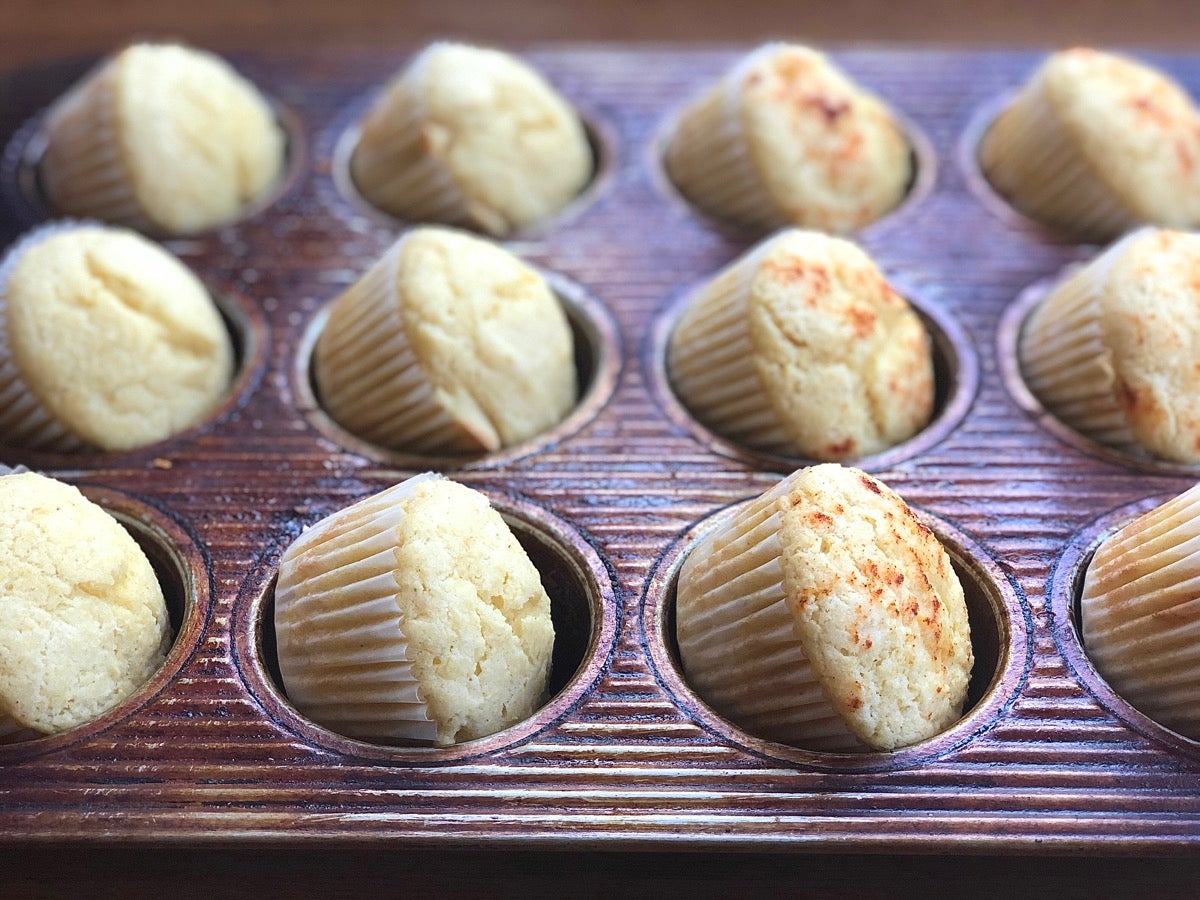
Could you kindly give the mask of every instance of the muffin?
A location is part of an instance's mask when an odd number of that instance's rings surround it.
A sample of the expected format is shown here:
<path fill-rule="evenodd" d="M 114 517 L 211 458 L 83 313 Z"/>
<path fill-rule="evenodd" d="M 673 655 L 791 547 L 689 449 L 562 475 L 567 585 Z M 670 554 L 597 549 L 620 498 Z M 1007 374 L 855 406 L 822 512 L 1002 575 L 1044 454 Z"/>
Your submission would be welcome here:
<path fill-rule="evenodd" d="M 1200 484 L 1132 521 L 1101 543 L 1086 570 L 1080 605 L 1080 622 L 1085 648 L 1097 670 L 1120 695 L 1146 715 L 1192 740 L 1200 739 L 1200 586 Z"/>
<path fill-rule="evenodd" d="M 757 450 L 821 460 L 839 461 L 879 452 L 911 437 L 929 421 L 935 397 L 931 342 L 921 319 L 889 285 L 864 251 L 846 240 L 793 229 L 766 241 L 718 274 L 690 303 L 671 334 L 667 354 L 668 375 L 678 396 L 697 419 L 718 433 Z"/>
<path fill-rule="evenodd" d="M 1088 437 L 1128 453 L 1187 463 L 1200 463 L 1200 235 L 1166 230 L 1143 229 L 1124 238 L 1060 283 L 1027 317 L 1018 349 L 1024 378 L 1031 390 L 1055 416 Z"/>
<path fill-rule="evenodd" d="M 325 410 L 349 431 L 379 446 L 422 453 L 468 453 L 497 450 L 523 441 L 560 422 L 576 401 L 576 378 L 571 330 L 556 296 L 538 273 L 511 254 L 488 241 L 448 229 L 427 227 L 408 232 L 355 284 L 334 301 L 315 349 L 314 374 L 317 391 Z"/>
<path fill-rule="evenodd" d="M 680 570 L 677 592 L 677 639 L 685 675 L 701 696 L 720 713 L 757 736 L 814 750 L 834 751 L 891 750 L 937 735 L 960 717 L 974 660 L 963 590 L 943 546 L 894 492 L 865 473 L 833 463 L 800 470 L 736 512 L 694 546 Z"/>
<path fill-rule="evenodd" d="M 549 600 L 535 568 L 499 514 L 481 493 L 431 474 L 418 476 L 359 502 L 315 524 L 289 547 L 280 561 L 275 614 L 280 669 L 287 694 L 300 711 L 318 723 L 347 736 L 380 743 L 455 743 L 491 734 L 532 715 L 546 694 L 554 635 Z"/>
<path fill-rule="evenodd" d="M 352 179 L 364 198 L 397 218 L 472 227 L 500 237 L 554 215 L 578 194 L 592 176 L 593 158 L 583 125 L 569 104 L 529 65 L 503 52 L 451 43 L 435 43 L 416 57 L 407 69 L 393 79 L 366 115 L 350 164 Z"/>
<path fill-rule="evenodd" d="M 122 228 L 72 223 L 49 226 L 28 236 L 10 251 L 0 271 L 0 434 L 5 443 L 59 451 L 84 449 L 125 450 L 162 440 L 199 422 L 220 402 L 232 377 L 233 353 L 228 332 L 207 290 L 185 266 L 159 246 Z"/>
<path fill-rule="evenodd" d="M 46 121 L 47 146 L 41 162 L 41 180 L 56 213 L 96 218 L 142 230 L 177 235 L 193 234 L 232 220 L 279 181 L 285 161 L 285 137 L 270 107 L 256 89 L 222 60 L 209 53 L 175 45 L 135 44 L 106 61 L 52 106 Z"/>
<path fill-rule="evenodd" d="M 904 198 L 913 176 L 912 152 L 904 133 L 885 104 L 857 86 L 820 53 L 799 45 L 769 44 L 749 55 L 683 112 L 665 150 L 665 167 L 674 184 L 687 199 L 713 216 L 764 231 L 791 225 L 844 234 L 866 225 L 893 209 Z"/>
<path fill-rule="evenodd" d="M 145 554 L 117 521 L 73 487 L 30 472 L 0 476 L 0 654 L 0 734 L 24 729 L 39 734 L 55 734 L 84 724 L 126 700 L 160 668 L 170 641 L 169 621 L 161 588 Z"/>
<path fill-rule="evenodd" d="M 1200 116 L 1187 93 L 1166 75 L 1124 57 L 1077 47 L 1051 55 L 988 129 L 978 149 L 982 170 L 992 185 L 1018 209 L 1048 224 L 1097 240 L 1111 238 L 1142 222 L 1188 228 L 1200 222 Z"/>

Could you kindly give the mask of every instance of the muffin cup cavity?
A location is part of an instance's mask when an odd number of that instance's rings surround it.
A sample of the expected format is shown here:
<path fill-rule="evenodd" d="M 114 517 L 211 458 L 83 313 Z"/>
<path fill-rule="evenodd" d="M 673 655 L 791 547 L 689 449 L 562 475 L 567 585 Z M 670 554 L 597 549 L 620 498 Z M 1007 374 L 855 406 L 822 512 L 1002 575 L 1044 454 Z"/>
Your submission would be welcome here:
<path fill-rule="evenodd" d="M 1149 496 L 1115 508 L 1081 528 L 1063 550 L 1049 576 L 1046 591 L 1055 642 L 1071 671 L 1086 692 L 1110 714 L 1132 730 L 1194 760 L 1200 760 L 1200 742 L 1179 734 L 1138 709 L 1109 684 L 1093 662 L 1084 641 L 1080 607 L 1085 575 L 1099 546 L 1115 532 L 1137 517 L 1173 499 L 1178 494 L 1169 493 Z"/>
<path fill-rule="evenodd" d="M 622 358 L 617 326 L 607 309 L 581 286 L 558 274 L 540 271 L 564 310 L 572 333 L 579 400 L 565 418 L 549 430 L 528 440 L 492 453 L 449 455 L 443 453 L 423 455 L 413 450 L 394 450 L 374 444 L 346 430 L 323 409 L 316 387 L 313 372 L 313 354 L 318 339 L 327 319 L 327 309 L 317 313 L 300 337 L 292 373 L 292 389 L 294 401 L 313 427 L 330 439 L 350 451 L 384 464 L 404 469 L 454 469 L 483 468 L 505 464 L 563 441 L 590 421 L 608 401 L 615 389 Z M 445 418 L 439 406 L 432 411 Z"/>
<path fill-rule="evenodd" d="M 880 471 L 927 451 L 945 439 L 964 419 L 978 391 L 980 375 L 978 358 L 972 343 L 962 326 L 939 305 L 926 300 L 894 278 L 889 278 L 896 290 L 906 299 L 922 321 L 931 340 L 935 392 L 933 409 L 929 423 L 910 439 L 880 452 L 852 460 L 853 465 L 867 471 Z M 762 400 L 756 403 L 753 398 L 762 392 L 747 397 L 743 412 L 772 419 L 761 423 L 760 430 L 764 436 L 780 431 L 779 452 L 766 452 L 746 446 L 714 431 L 696 418 L 677 395 L 667 370 L 667 350 L 672 333 L 684 311 L 689 306 L 694 292 L 689 290 L 675 300 L 654 322 L 645 349 L 643 362 L 650 392 L 668 419 L 713 452 L 759 469 L 790 472 L 809 461 L 794 451 L 790 454 L 779 427 L 773 423 L 773 414 Z"/>
<path fill-rule="evenodd" d="M 479 739 L 443 747 L 381 745 L 347 738 L 305 718 L 288 701 L 278 663 L 274 610 L 277 559 L 283 545 L 264 558 L 242 587 L 238 605 L 240 612 L 234 634 L 234 648 L 242 674 L 270 717 L 283 728 L 313 744 L 341 754 L 396 765 L 423 765 L 459 761 L 488 754 L 524 741 L 576 707 L 600 675 L 614 647 L 617 633 L 617 602 L 608 567 L 585 538 L 572 527 L 543 508 L 519 497 L 489 493 L 490 499 L 532 561 L 549 596 L 555 635 L 547 699 L 529 719 L 502 731 Z"/>
<path fill-rule="evenodd" d="M 997 326 L 997 363 L 1001 379 L 1015 403 L 1043 429 L 1061 441 L 1086 454 L 1120 465 L 1163 474 L 1200 473 L 1200 466 L 1161 459 L 1151 455 L 1136 442 L 1111 394 L 1100 396 L 1085 387 L 1097 379 L 1111 381 L 1111 370 L 1096 358 L 1099 340 L 1086 309 L 1082 309 L 1068 346 L 1044 347 L 1040 355 L 1048 369 L 1063 368 L 1055 376 L 1065 392 L 1080 388 L 1074 401 L 1095 424 L 1094 437 L 1084 434 L 1061 419 L 1045 406 L 1031 387 L 1032 376 L 1021 357 L 1022 336 L 1039 306 L 1064 277 L 1070 277 L 1073 269 L 1061 274 L 1034 282 L 1003 310 Z M 1076 363 L 1072 368 L 1067 365 L 1073 359 Z"/>
<path fill-rule="evenodd" d="M 182 522 L 173 515 L 128 494 L 106 487 L 84 484 L 78 486 L 87 499 L 99 505 L 120 523 L 146 555 L 161 587 L 170 621 L 171 645 L 159 670 L 131 696 L 96 719 L 59 734 L 45 735 L 18 727 L 10 720 L 0 718 L 0 762 L 20 759 L 30 755 L 57 750 L 116 725 L 169 688 L 171 680 L 179 673 L 198 647 L 211 610 L 211 580 L 207 555 L 199 541 Z"/>
<path fill-rule="evenodd" d="M 975 660 L 962 716 L 953 726 L 929 740 L 893 751 L 849 752 L 844 743 L 836 750 L 819 751 L 771 741 L 714 712 L 702 692 L 683 673 L 676 634 L 676 591 L 679 572 L 690 550 L 712 529 L 754 500 L 724 508 L 688 529 L 660 558 L 650 576 L 643 599 L 644 638 L 658 678 L 680 707 L 718 738 L 767 759 L 806 767 L 842 771 L 885 771 L 913 766 L 962 746 L 996 722 L 1016 696 L 1030 663 L 1029 618 L 1015 583 L 980 546 L 949 523 L 914 507 L 920 520 L 931 528 L 946 550 L 963 587 Z M 778 683 L 762 680 L 756 690 L 764 703 L 770 703 Z M 772 659 L 755 662 L 753 675 L 775 663 Z M 834 730 L 830 731 L 830 746 L 838 745 Z M 750 686 L 747 697 L 756 693 Z"/>

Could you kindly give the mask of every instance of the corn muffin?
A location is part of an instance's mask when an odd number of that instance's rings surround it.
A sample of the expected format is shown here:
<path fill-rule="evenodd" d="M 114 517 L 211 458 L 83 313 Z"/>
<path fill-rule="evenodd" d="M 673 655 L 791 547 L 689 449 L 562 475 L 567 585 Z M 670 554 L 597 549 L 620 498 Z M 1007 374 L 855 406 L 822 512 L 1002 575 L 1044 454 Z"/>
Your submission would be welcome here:
<path fill-rule="evenodd" d="M 35 231 L 11 250 L 0 272 L 0 433 L 6 443 L 55 450 L 123 450 L 157 442 L 194 425 L 212 412 L 230 385 L 234 356 L 229 334 L 207 290 L 189 270 L 163 248 L 128 230 L 89 224 L 61 224 Z"/>
<path fill-rule="evenodd" d="M 1200 484 L 1130 522 L 1103 542 L 1086 569 L 1080 605 L 1080 622 L 1085 648 L 1098 671 L 1120 695 L 1146 715 L 1195 741 L 1200 738 Z"/>
<path fill-rule="evenodd" d="M 48 198 L 57 213 L 97 218 L 143 230 L 178 235 L 192 234 L 232 220 L 279 181 L 285 163 L 285 137 L 270 106 L 253 85 L 213 54 L 175 45 L 136 44 L 103 63 L 52 107 L 45 122 L 48 141 L 40 171 Z"/>
<path fill-rule="evenodd" d="M 685 675 L 698 693 L 720 713 L 757 736 L 810 749 L 829 751 L 894 750 L 932 737 L 960 718 L 974 659 L 962 586 L 941 543 L 893 491 L 864 473 L 835 463 L 800 470 L 740 509 L 695 545 L 680 570 L 677 592 L 677 639 Z"/>
<path fill-rule="evenodd" d="M 1028 316 L 1018 348 L 1024 377 L 1031 390 L 1057 418 L 1093 439 L 1134 455 L 1149 453 L 1171 461 L 1200 463 L 1200 235 L 1167 230 L 1143 229 L 1124 238 L 1059 284 Z"/>
<path fill-rule="evenodd" d="M 314 377 L 324 409 L 349 431 L 380 446 L 423 453 L 467 453 L 496 450 L 524 441 L 559 422 L 575 403 L 577 389 L 571 330 L 559 302 L 540 274 L 508 252 L 486 240 L 444 228 L 426 227 L 411 231 L 396 242 L 360 280 L 334 301 L 315 350 Z"/>
<path fill-rule="evenodd" d="M 515 724 L 533 713 L 545 698 L 554 636 L 549 599 L 530 560 L 499 514 L 481 493 L 431 474 L 417 476 L 316 523 L 289 547 L 280 561 L 275 614 L 280 668 L 287 694 L 300 711 L 318 723 L 349 737 L 381 743 L 432 742 L 443 745 L 485 736 Z"/>
<path fill-rule="evenodd" d="M 553 216 L 581 191 L 591 177 L 594 159 L 579 116 L 542 76 L 525 63 L 500 51 L 450 43 L 436 43 L 418 55 L 407 69 L 394 78 L 366 116 L 350 165 L 354 183 L 366 199 L 389 214 L 408 220 L 436 222 L 480 229 L 498 237 Z"/>
<path fill-rule="evenodd" d="M 665 167 L 675 185 L 687 199 L 716 217 L 766 231 L 792 225 L 844 234 L 866 225 L 893 209 L 905 196 L 913 175 L 912 152 L 905 134 L 885 104 L 853 83 L 823 55 L 807 47 L 772 43 L 749 55 L 703 96 L 686 108 L 665 149 Z"/>
<path fill-rule="evenodd" d="M 19 728 L 42 734 L 60 733 L 94 719 L 131 696 L 162 664 L 170 639 L 170 625 L 161 588 L 147 558 L 126 530 L 100 507 L 87 500 L 75 487 L 29 472 L 0 476 L 0 733 Z"/>
<path fill-rule="evenodd" d="M 668 374 L 676 393 L 696 418 L 718 433 L 758 450 L 836 461 L 874 454 L 911 437 L 928 422 L 933 408 L 934 384 L 931 343 L 924 325 L 906 301 L 891 288 L 864 251 L 846 240 L 793 229 L 766 241 L 718 274 L 691 302 L 672 332 L 667 353 Z"/>
<path fill-rule="evenodd" d="M 1200 116 L 1185 90 L 1162 73 L 1125 57 L 1077 47 L 1051 55 L 987 131 L 978 149 L 981 166 L 990 183 L 1018 209 L 1044 222 L 1093 239 L 1105 240 L 1144 222 L 1188 228 L 1200 222 Z"/>

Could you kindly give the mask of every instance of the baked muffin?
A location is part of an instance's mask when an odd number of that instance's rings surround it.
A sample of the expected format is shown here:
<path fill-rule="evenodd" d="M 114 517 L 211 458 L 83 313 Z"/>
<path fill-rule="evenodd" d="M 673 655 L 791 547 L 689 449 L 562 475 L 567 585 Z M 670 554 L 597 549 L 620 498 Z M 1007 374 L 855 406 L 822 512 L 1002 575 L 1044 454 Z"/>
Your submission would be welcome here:
<path fill-rule="evenodd" d="M 529 65 L 503 52 L 452 43 L 433 43 L 386 87 L 366 116 L 350 165 L 353 180 L 365 199 L 397 218 L 478 228 L 498 237 L 551 217 L 578 194 L 592 176 L 593 158 L 582 122 L 566 101 Z"/>
<path fill-rule="evenodd" d="M 100 507 L 87 500 L 76 488 L 30 472 L 0 476 L 0 733 L 24 729 L 40 734 L 60 733 L 94 719 L 131 696 L 161 666 L 170 640 L 169 621 L 162 592 L 148 559 L 125 529 Z"/>
<path fill-rule="evenodd" d="M 668 375 L 678 396 L 698 420 L 730 439 L 759 450 L 822 460 L 841 460 L 874 454 L 911 437 L 929 421 L 934 401 L 934 382 L 930 339 L 920 318 L 889 285 L 864 251 L 844 239 L 792 229 L 766 241 L 718 274 L 690 303 L 671 334 L 667 354 Z"/>
<path fill-rule="evenodd" d="M 554 636 L 549 601 L 535 568 L 499 514 L 482 494 L 428 473 L 410 479 L 316 523 L 289 547 L 280 561 L 275 614 L 280 669 L 288 696 L 301 712 L 322 725 L 353 738 L 382 743 L 434 742 L 443 745 L 489 735 L 528 717 L 545 699 Z"/>
<path fill-rule="evenodd" d="M 321 403 L 332 417 L 354 434 L 381 446 L 423 453 L 467 453 L 496 450 L 525 440 L 560 422 L 576 401 L 576 376 L 570 327 L 557 299 L 540 274 L 508 252 L 485 240 L 446 228 L 425 227 L 408 232 L 354 285 L 334 301 L 315 350 L 314 375 Z"/>
<path fill-rule="evenodd" d="M 1132 454 L 1151 454 L 1171 461 L 1200 463 L 1200 235 L 1166 230 L 1144 229 L 1126 237 L 1060 283 L 1027 317 L 1018 348 L 1025 381 L 1046 407 L 1062 421 L 1095 440 Z"/>
<path fill-rule="evenodd" d="M 1125 57 L 1077 47 L 1051 55 L 987 131 L 978 149 L 981 166 L 990 183 L 1018 209 L 1048 224 L 1094 239 L 1108 239 L 1144 222 L 1189 228 L 1200 221 L 1200 116 L 1187 92 L 1162 73 Z"/>
<path fill-rule="evenodd" d="M 234 358 L 229 334 L 208 292 L 192 273 L 164 249 L 128 230 L 96 225 L 71 223 L 49 226 L 30 235 L 11 250 L 0 271 L 0 434 L 5 443 L 54 450 L 124 450 L 160 441 L 199 422 L 217 406 L 230 384 Z"/>
<path fill-rule="evenodd" d="M 42 182 L 56 213 L 97 218 L 143 230 L 178 235 L 192 234 L 232 220 L 279 181 L 285 161 L 286 140 L 271 108 L 254 86 L 213 54 L 175 45 L 136 44 L 103 63 L 50 108 L 45 127 L 48 141 L 41 165 Z"/>
<path fill-rule="evenodd" d="M 926 740 L 959 719 L 974 659 L 963 590 L 940 541 L 891 489 L 858 470 L 828 463 L 797 472 L 735 512 L 695 545 L 680 570 L 677 592 L 677 638 L 684 671 L 692 687 L 721 714 L 758 736 L 809 749 L 831 751 L 890 750 Z"/>
<path fill-rule="evenodd" d="M 1200 484 L 1130 522 L 1103 542 L 1086 569 L 1080 605 L 1081 628 L 1086 651 L 1099 672 L 1120 695 L 1149 717 L 1194 740 L 1200 739 L 1200 568 Z"/>
<path fill-rule="evenodd" d="M 672 181 L 686 198 L 715 217 L 767 231 L 790 225 L 844 234 L 867 225 L 895 207 L 904 198 L 913 176 L 912 153 L 907 138 L 884 103 L 852 82 L 823 55 L 803 46 L 770 43 L 746 57 L 699 99 L 685 109 L 666 147 L 664 162 Z"/>

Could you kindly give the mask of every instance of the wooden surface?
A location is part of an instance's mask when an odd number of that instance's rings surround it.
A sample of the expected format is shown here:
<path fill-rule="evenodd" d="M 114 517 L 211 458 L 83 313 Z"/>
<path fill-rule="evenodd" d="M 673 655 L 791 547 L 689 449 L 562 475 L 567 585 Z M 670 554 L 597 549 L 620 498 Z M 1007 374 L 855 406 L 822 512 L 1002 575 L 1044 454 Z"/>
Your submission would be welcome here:
<path fill-rule="evenodd" d="M 251 851 L 221 822 L 251 822 L 264 801 L 254 782 L 276 784 L 290 822 L 302 821 L 323 777 L 338 812 L 356 790 L 435 810 L 456 777 L 453 753 L 428 773 L 402 753 L 347 762 L 337 740 L 307 732 L 270 693 L 269 672 L 243 665 L 233 629 L 253 622 L 274 556 L 297 525 L 402 475 L 409 467 L 337 442 L 294 405 L 293 354 L 318 306 L 395 234 L 396 225 L 343 201 L 328 178 L 338 137 L 353 118 L 346 112 L 393 64 L 382 52 L 346 65 L 336 50 L 301 64 L 296 57 L 243 57 L 244 68 L 304 119 L 305 168 L 273 210 L 274 226 L 246 222 L 232 233 L 173 245 L 208 281 L 236 296 L 252 327 L 266 309 L 262 351 L 217 424 L 163 447 L 91 463 L 7 451 L 4 458 L 136 495 L 199 541 L 212 560 L 212 597 L 188 648 L 137 711 L 119 714 L 105 730 L 31 754 L 9 753 L 0 776 L 1 864 L 15 893 L 62 892 L 95 871 L 114 896 L 148 896 L 164 886 L 186 895 L 283 894 L 297 885 L 350 896 L 403 884 L 457 895 L 504 887 L 534 894 L 606 893 L 609 885 L 704 895 L 791 885 L 860 896 L 911 882 L 1009 895 L 1016 875 L 1024 890 L 1049 896 L 1184 890 L 1198 873 L 1194 858 L 1144 861 L 1140 854 L 1193 852 L 1200 806 L 1200 754 L 1140 719 L 1084 676 L 1044 593 L 1051 564 L 1103 511 L 1191 483 L 1194 475 L 1125 464 L 1065 440 L 1021 410 L 995 364 L 1003 309 L 1022 288 L 1087 251 L 999 218 L 970 193 L 958 162 L 959 140 L 979 106 L 1020 76 L 1034 57 L 939 57 L 849 53 L 845 61 L 928 133 L 937 154 L 937 186 L 921 203 L 863 237 L 888 271 L 964 325 L 984 379 L 979 397 L 948 439 L 914 457 L 888 461 L 877 473 L 1000 564 L 1015 580 L 1018 615 L 1030 636 L 1030 663 L 1006 671 L 1003 701 L 928 756 L 855 771 L 737 737 L 693 701 L 674 675 L 657 670 L 643 618 L 656 560 L 691 523 L 777 478 L 783 466 L 740 455 L 680 424 L 654 392 L 652 327 L 679 293 L 745 247 L 752 237 L 716 231 L 665 194 L 646 151 L 667 109 L 732 57 L 728 52 L 625 58 L 545 52 L 536 60 L 590 111 L 613 156 L 608 185 L 577 219 L 516 249 L 579 283 L 617 314 L 624 367 L 614 403 L 555 448 L 456 475 L 499 496 L 523 496 L 587 535 L 617 580 L 621 625 L 597 686 L 583 685 L 583 705 L 561 704 L 534 742 L 487 752 L 483 770 L 604 762 L 603 747 L 625 747 L 601 797 L 560 797 L 477 809 L 483 817 L 520 816 L 523 809 L 591 811 L 630 822 L 628 803 L 643 811 L 657 803 L 743 805 L 773 831 L 755 831 L 769 855 L 593 855 L 415 849 L 411 831 L 317 826 L 333 845 L 372 841 L 373 849 Z M 41 71 L 0 82 L 6 133 L 59 88 L 66 73 Z M 684 817 L 641 838 L 645 848 L 684 839 L 719 847 L 738 827 Z M 548 838 L 596 850 L 627 846 L 610 832 L 554 826 Z M 1007 854 L 1082 851 L 1110 858 L 1007 861 L 963 855 L 972 848 Z M 887 851 L 889 833 L 906 856 L 798 859 L 773 853 Z M 1200 69 L 1192 58 L 1162 58 L 1196 92 Z M 148 761 L 143 747 L 157 728 L 177 743 Z M 168 785 L 136 784 L 110 766 L 127 772 L 160 769 Z M 717 758 L 736 773 L 724 786 L 703 773 Z M 110 849 L 131 840 L 179 843 L 170 850 Z M 807 833 L 799 821 L 819 809 L 842 811 Z M 34 846 L 69 836 L 90 841 L 82 849 Z M 531 831 L 492 832 L 518 849 Z M 639 435 L 646 455 L 624 453 L 630 433 Z M 660 496 L 648 512 L 621 503 Z M 170 460 L 173 482 L 164 482 L 155 460 Z M 916 855 L 951 849 L 956 855 L 933 861 Z M 204 737 L 209 712 L 225 722 Z M 396 789 L 399 772 L 423 782 Z M 199 810 L 193 827 L 171 830 Z M 469 827 L 455 841 L 481 840 Z M 631 202 L 641 224 L 629 230 Z M 287 824 L 272 838 L 287 844 Z"/>

